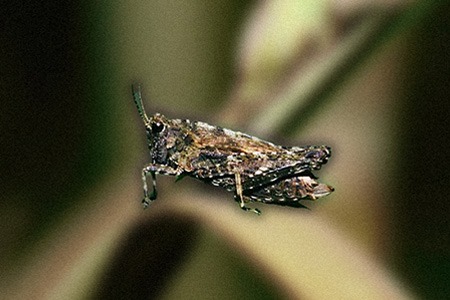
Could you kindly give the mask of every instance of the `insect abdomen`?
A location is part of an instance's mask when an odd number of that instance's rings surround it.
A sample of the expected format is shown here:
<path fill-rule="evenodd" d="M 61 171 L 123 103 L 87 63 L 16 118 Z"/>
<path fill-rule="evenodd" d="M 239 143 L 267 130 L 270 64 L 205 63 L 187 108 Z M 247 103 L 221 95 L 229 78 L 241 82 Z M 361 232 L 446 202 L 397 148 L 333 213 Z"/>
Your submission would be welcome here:
<path fill-rule="evenodd" d="M 295 177 L 286 178 L 272 184 L 253 191 L 247 195 L 252 201 L 276 204 L 287 204 L 287 202 L 295 202 L 304 199 L 316 200 L 318 198 L 326 196 L 335 190 L 334 188 L 325 184 L 318 182 L 309 176 L 297 176 Z"/>

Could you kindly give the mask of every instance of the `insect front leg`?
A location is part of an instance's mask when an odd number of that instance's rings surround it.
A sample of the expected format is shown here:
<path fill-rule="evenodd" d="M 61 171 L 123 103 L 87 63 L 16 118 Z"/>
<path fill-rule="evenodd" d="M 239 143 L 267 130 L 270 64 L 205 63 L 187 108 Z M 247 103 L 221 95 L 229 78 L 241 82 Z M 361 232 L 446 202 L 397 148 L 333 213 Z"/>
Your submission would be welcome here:
<path fill-rule="evenodd" d="M 261 213 L 261 211 L 256 208 L 253 209 L 245 206 L 245 203 L 243 197 L 243 193 L 242 186 L 241 177 L 240 173 L 235 173 L 235 177 L 236 191 L 235 198 L 236 198 L 238 202 L 239 200 L 240 208 L 246 211 L 250 211 L 255 213 L 258 215 L 262 214 Z"/>
<path fill-rule="evenodd" d="M 173 175 L 178 175 L 177 171 L 171 167 L 164 165 L 160 165 L 150 164 L 145 166 L 142 170 L 142 176 L 144 196 L 142 202 L 144 209 L 148 207 L 152 201 L 156 200 L 157 196 L 156 181 L 156 174 Z M 152 180 L 152 190 L 150 194 L 149 194 L 147 182 L 147 178 L 150 173 Z"/>

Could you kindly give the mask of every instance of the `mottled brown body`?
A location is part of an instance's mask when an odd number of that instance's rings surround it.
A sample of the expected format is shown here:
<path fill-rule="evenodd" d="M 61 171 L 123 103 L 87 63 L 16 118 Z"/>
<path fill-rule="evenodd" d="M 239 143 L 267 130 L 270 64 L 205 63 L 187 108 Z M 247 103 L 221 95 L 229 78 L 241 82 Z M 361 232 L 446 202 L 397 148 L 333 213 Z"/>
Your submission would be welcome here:
<path fill-rule="evenodd" d="M 177 119 L 169 119 L 160 114 L 156 114 L 148 118 L 144 110 L 139 89 L 133 91 L 135 101 L 146 128 L 151 161 L 143 170 L 144 194 L 143 206 L 147 207 L 152 200 L 156 199 L 156 174 L 174 175 L 180 178 L 187 175 L 233 192 L 242 209 L 254 211 L 259 214 L 259 210 L 246 207 L 245 202 L 256 201 L 273 204 L 296 206 L 302 206 L 297 200 L 304 199 L 315 199 L 327 195 L 333 191 L 332 187 L 317 182 L 311 171 L 320 169 L 321 165 L 326 163 L 331 154 L 329 146 L 283 147 L 243 133 L 207 124 L 203 122 Z M 147 188 L 146 179 L 149 173 L 153 179 L 153 191 L 149 196 Z"/>

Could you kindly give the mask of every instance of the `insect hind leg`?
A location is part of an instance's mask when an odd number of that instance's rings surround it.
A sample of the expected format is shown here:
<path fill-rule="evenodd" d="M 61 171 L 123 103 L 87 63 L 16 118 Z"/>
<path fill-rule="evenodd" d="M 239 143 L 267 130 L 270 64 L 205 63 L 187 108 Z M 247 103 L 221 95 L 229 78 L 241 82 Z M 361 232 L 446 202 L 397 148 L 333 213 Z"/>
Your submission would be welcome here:
<path fill-rule="evenodd" d="M 235 176 L 236 191 L 235 198 L 238 203 L 239 201 L 240 208 L 245 211 L 250 211 L 255 213 L 260 216 L 261 212 L 259 209 L 255 208 L 250 208 L 246 206 L 245 207 L 245 203 L 243 197 L 242 185 L 240 173 L 236 173 Z"/>

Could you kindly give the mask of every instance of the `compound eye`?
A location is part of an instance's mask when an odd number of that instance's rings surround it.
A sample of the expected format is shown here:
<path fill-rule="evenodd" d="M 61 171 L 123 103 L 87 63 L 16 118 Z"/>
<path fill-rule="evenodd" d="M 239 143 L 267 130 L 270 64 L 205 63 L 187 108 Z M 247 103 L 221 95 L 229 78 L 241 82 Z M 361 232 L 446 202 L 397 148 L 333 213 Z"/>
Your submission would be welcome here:
<path fill-rule="evenodd" d="M 163 131 L 164 127 L 164 125 L 162 123 L 158 122 L 156 123 L 154 123 L 150 126 L 152 126 L 152 132 L 154 133 L 158 133 L 162 131 Z"/>

